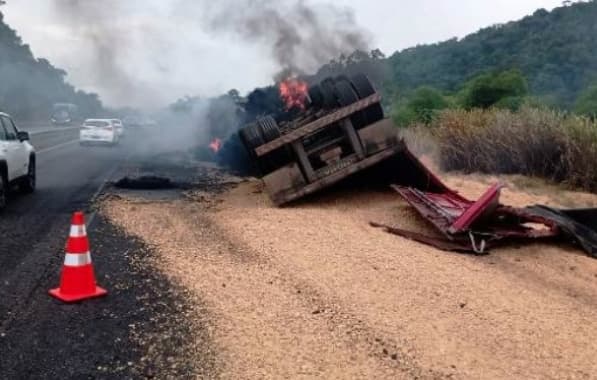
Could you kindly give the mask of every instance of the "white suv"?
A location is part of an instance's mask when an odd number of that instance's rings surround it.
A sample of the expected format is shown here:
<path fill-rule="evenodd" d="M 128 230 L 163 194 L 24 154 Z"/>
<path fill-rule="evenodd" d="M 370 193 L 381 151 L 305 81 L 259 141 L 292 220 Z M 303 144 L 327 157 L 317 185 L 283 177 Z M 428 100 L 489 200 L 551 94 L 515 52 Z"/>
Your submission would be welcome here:
<path fill-rule="evenodd" d="M 34 191 L 36 186 L 35 151 L 33 147 L 29 142 L 29 136 L 27 132 L 19 132 L 10 116 L 4 113 L 0 113 L 0 209 L 4 208 L 6 204 L 6 196 L 9 190 L 13 185 L 17 185 L 22 192 L 26 193 L 30 193 Z"/>

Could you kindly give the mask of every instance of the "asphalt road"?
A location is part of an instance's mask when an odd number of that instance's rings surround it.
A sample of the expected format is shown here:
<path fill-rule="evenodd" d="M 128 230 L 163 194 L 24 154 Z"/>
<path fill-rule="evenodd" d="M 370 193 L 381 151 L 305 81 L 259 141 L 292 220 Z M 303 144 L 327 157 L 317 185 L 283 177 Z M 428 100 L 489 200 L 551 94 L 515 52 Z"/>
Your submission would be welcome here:
<path fill-rule="evenodd" d="M 105 221 L 101 215 L 95 216 L 90 208 L 93 199 L 128 156 L 149 152 L 153 156 L 150 139 L 144 140 L 142 132 L 132 133 L 117 147 L 81 147 L 78 143 L 77 129 L 49 133 L 39 129 L 30 135 L 37 152 L 37 191 L 29 195 L 12 194 L 6 209 L 0 213 L 0 379 L 152 378 L 165 371 L 173 378 L 187 378 L 192 364 L 183 356 L 171 362 L 171 353 L 181 351 L 190 333 L 185 317 L 188 312 L 187 301 L 179 298 L 180 291 L 149 264 L 153 251 L 133 236 L 128 236 Z M 50 297 L 47 292 L 58 285 L 72 211 L 84 210 L 88 217 L 88 231 L 97 282 L 109 291 L 108 297 L 67 305 Z"/>
<path fill-rule="evenodd" d="M 26 353 L 34 344 L 30 341 L 40 334 L 56 334 L 55 328 L 61 330 L 68 326 L 41 327 L 39 331 L 17 330 L 25 319 L 42 320 L 52 317 L 50 308 L 49 315 L 36 316 L 32 312 L 40 301 L 47 302 L 46 287 L 57 281 L 63 257 L 63 249 L 68 232 L 71 212 L 78 210 L 88 210 L 92 198 L 108 177 L 132 149 L 125 144 L 115 147 L 80 147 L 75 130 L 52 133 L 35 133 L 30 137 L 37 150 L 37 191 L 30 195 L 11 195 L 6 209 L 0 215 L 0 378 L 12 377 L 44 377 L 43 372 L 26 374 L 22 371 L 12 372 L 21 359 L 27 364 L 24 368 L 30 367 L 34 357 L 13 356 L 19 353 Z"/>
<path fill-rule="evenodd" d="M 69 217 L 72 212 L 81 209 L 87 209 L 91 198 L 98 190 L 111 171 L 121 162 L 127 151 L 123 146 L 114 148 L 105 147 L 83 148 L 72 135 L 62 135 L 45 134 L 32 136 L 32 143 L 37 147 L 37 191 L 30 195 L 11 194 L 7 208 L 0 215 L 0 285 L 0 327 L 9 316 L 14 303 L 19 303 L 22 296 L 34 290 L 36 276 L 24 276 L 24 271 L 37 270 L 47 264 L 50 258 L 54 258 L 55 254 L 50 248 L 63 246 L 64 242 L 64 232 L 69 224 Z"/>

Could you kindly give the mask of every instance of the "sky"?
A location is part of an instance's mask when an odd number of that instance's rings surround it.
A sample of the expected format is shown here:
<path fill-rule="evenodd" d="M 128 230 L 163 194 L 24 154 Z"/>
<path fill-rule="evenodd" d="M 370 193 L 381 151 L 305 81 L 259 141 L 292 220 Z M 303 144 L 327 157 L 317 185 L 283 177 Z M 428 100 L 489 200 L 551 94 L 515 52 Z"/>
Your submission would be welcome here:
<path fill-rule="evenodd" d="M 118 9 L 100 9 L 81 15 L 73 15 L 64 5 L 77 0 L 9 0 L 2 8 L 6 20 L 31 47 L 34 55 L 48 59 L 56 66 L 68 71 L 68 80 L 78 88 L 99 93 L 103 101 L 110 106 L 124 106 L 155 107 L 162 106 L 186 95 L 214 96 L 235 88 L 245 93 L 256 87 L 272 83 L 274 77 L 280 70 L 280 63 L 273 58 L 271 42 L 265 38 L 243 38 L 223 28 L 206 29 L 200 18 L 213 7 L 211 1 L 169 0 L 112 0 Z M 365 36 L 370 48 L 379 48 L 387 54 L 420 44 L 439 42 L 454 37 L 462 37 L 483 27 L 519 19 L 542 7 L 549 10 L 561 5 L 562 0 L 420 0 L 416 1 L 398 0 L 302 0 L 306 5 L 316 7 L 332 4 L 338 12 L 353 13 L 354 18 L 339 17 L 345 24 L 341 28 L 357 31 Z M 91 47 L 106 35 L 107 40 L 98 43 L 113 43 L 117 31 L 126 36 L 126 40 L 114 42 L 120 46 L 116 51 L 102 52 L 105 56 L 98 56 L 97 46 Z M 217 3 L 226 5 L 231 9 L 238 5 L 236 14 L 240 15 L 253 0 L 227 0 Z M 99 70 L 97 60 L 106 61 L 119 65 L 117 70 Z M 91 44 L 88 34 L 90 30 L 95 33 Z M 108 0 L 94 4 L 110 4 Z M 61 2 L 61 8 L 51 5 Z"/>

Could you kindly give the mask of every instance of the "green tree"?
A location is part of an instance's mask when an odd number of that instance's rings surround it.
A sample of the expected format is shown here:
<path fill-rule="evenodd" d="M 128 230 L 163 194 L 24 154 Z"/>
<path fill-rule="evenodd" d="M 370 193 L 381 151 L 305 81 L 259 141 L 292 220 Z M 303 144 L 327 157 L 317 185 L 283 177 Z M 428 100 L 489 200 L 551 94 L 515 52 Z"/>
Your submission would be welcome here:
<path fill-rule="evenodd" d="M 431 87 L 424 86 L 415 90 L 412 96 L 406 102 L 402 101 L 397 101 L 395 105 L 393 118 L 396 123 L 401 126 L 405 126 L 417 122 L 428 124 L 432 122 L 439 111 L 449 107 L 450 103 L 438 90 Z"/>
<path fill-rule="evenodd" d="M 501 72 L 493 72 L 479 75 L 467 82 L 464 86 L 460 96 L 462 106 L 468 109 L 475 108 L 481 108 L 486 109 L 495 106 L 501 108 L 507 108 L 513 110 L 517 110 L 523 102 L 528 93 L 528 85 L 526 79 L 519 70 L 509 70 Z"/>
<path fill-rule="evenodd" d="M 597 85 L 593 85 L 586 89 L 579 97 L 576 102 L 575 107 L 575 112 L 579 114 L 589 116 L 592 118 L 597 118 Z"/>
<path fill-rule="evenodd" d="M 18 120 L 47 120 L 53 103 L 73 103 L 78 106 L 82 116 L 87 117 L 99 116 L 103 111 L 103 106 L 97 94 L 89 93 L 78 90 L 66 82 L 66 72 L 53 66 L 48 60 L 34 57 L 29 46 L 23 42 L 16 32 L 4 22 L 4 14 L 0 12 L 0 75 L 0 110 L 11 114 Z"/>
<path fill-rule="evenodd" d="M 391 75 L 388 81 L 396 91 L 406 91 L 422 85 L 429 85 L 447 92 L 457 91 L 464 82 L 476 74 L 515 67 L 521 70 L 528 81 L 530 90 L 535 97 L 554 99 L 551 103 L 563 108 L 571 108 L 579 95 L 593 79 L 597 77 L 597 40 L 596 35 L 597 1 L 575 2 L 569 6 L 556 8 L 550 11 L 543 9 L 537 10 L 534 14 L 515 21 L 488 27 L 460 39 L 456 38 L 439 43 L 418 46 L 402 50 L 391 55 L 388 59 Z"/>

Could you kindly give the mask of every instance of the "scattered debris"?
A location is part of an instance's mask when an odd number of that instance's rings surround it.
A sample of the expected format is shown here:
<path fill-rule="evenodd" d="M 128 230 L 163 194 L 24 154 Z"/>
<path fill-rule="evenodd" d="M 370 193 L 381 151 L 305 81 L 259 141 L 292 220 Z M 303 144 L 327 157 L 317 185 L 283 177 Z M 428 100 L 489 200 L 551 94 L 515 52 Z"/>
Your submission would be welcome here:
<path fill-rule="evenodd" d="M 597 209 L 589 209 L 561 210 L 547 207 L 547 206 L 538 205 L 525 209 L 531 214 L 539 216 L 553 221 L 560 229 L 563 235 L 565 235 L 571 240 L 577 243 L 592 257 L 597 258 Z"/>
<path fill-rule="evenodd" d="M 142 177 L 133 178 L 125 177 L 121 179 L 114 183 L 115 187 L 123 189 L 142 190 L 157 190 L 174 189 L 178 187 L 177 184 L 173 183 L 169 178 L 153 176 L 140 176 Z"/>
<path fill-rule="evenodd" d="M 444 184 L 411 153 L 402 156 L 404 160 L 411 160 L 411 168 L 417 168 L 419 172 L 405 172 L 402 181 L 408 185 L 392 185 L 393 189 L 439 232 L 440 236 L 433 237 L 376 223 L 369 223 L 374 227 L 383 228 L 388 232 L 444 250 L 479 254 L 487 254 L 489 249 L 500 243 L 518 241 L 519 242 L 563 238 L 579 244 L 591 256 L 597 259 L 597 209 L 575 210 L 557 210 L 542 206 L 516 208 L 502 205 L 499 201 L 501 190 L 504 186 L 500 184 L 493 185 L 476 201 L 468 200 Z M 420 180 L 416 183 L 415 178 L 427 178 L 422 187 Z"/>

